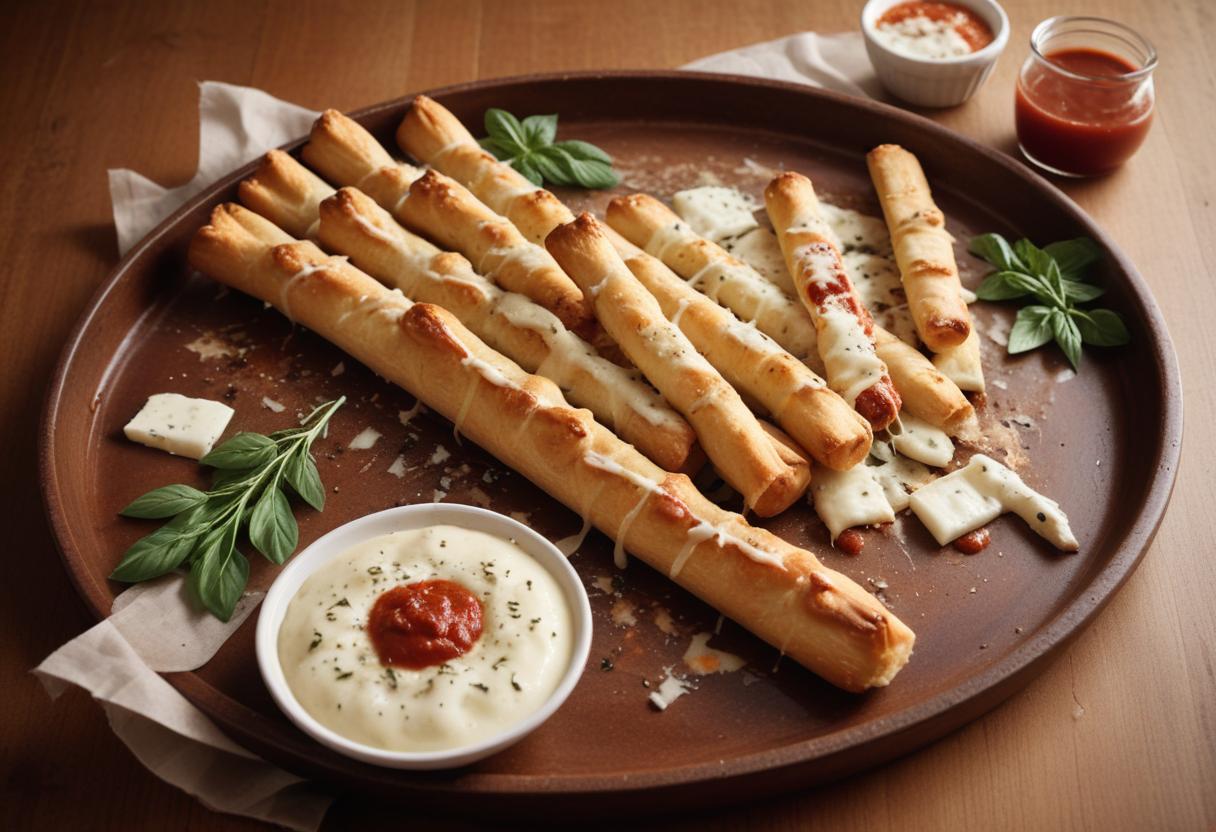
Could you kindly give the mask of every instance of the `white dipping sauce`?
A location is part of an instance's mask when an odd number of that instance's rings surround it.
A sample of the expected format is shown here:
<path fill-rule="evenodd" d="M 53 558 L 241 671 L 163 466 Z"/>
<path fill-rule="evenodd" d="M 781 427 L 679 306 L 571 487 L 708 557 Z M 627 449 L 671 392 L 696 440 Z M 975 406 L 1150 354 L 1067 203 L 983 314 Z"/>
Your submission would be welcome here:
<path fill-rule="evenodd" d="M 539 709 L 556 689 L 569 664 L 572 650 L 572 617 L 566 598 L 553 576 L 512 541 L 446 524 L 374 537 L 348 550 L 308 578 L 289 604 L 279 632 L 278 651 L 286 681 L 300 705 L 322 724 L 349 740 L 392 751 L 432 751 L 466 746 L 500 733 Z M 483 632 L 468 652 L 439 665 L 417 670 L 382 665 L 365 627 L 376 598 L 389 589 L 431 579 L 458 582 L 481 601 Z"/>

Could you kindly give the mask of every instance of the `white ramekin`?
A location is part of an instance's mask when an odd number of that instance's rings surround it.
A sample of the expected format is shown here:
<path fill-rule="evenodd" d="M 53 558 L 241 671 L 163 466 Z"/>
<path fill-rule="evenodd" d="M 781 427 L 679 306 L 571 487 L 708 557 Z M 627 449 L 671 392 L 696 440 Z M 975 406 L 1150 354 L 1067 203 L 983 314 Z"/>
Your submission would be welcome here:
<path fill-rule="evenodd" d="M 568 561 L 550 541 L 528 527 L 508 517 L 480 508 L 456 504 L 415 504 L 370 514 L 334 529 L 297 554 L 275 580 L 262 603 L 256 630 L 256 653 L 262 678 L 279 707 L 300 729 L 325 746 L 360 761 L 397 769 L 436 769 L 463 766 L 493 754 L 517 742 L 545 722 L 565 701 L 583 672 L 590 649 L 592 618 L 586 589 Z M 322 565 L 364 540 L 389 533 L 439 524 L 445 524 L 515 539 L 519 547 L 553 575 L 568 602 L 573 629 L 570 662 L 556 689 L 539 709 L 509 729 L 477 743 L 447 750 L 420 752 L 391 751 L 353 742 L 321 724 L 299 704 L 287 683 L 279 660 L 278 635 L 287 607 L 303 583 Z"/>
<path fill-rule="evenodd" d="M 912 104 L 930 107 L 950 107 L 963 103 L 982 85 L 1007 43 L 1009 35 L 1009 20 L 1003 8 L 994 0 L 950 0 L 974 12 L 987 23 L 994 33 L 994 40 L 981 50 L 961 57 L 940 60 L 912 57 L 892 50 L 875 36 L 875 23 L 886 11 L 904 0 L 869 0 L 861 11 L 861 26 L 868 54 L 880 81 L 891 93 Z"/>

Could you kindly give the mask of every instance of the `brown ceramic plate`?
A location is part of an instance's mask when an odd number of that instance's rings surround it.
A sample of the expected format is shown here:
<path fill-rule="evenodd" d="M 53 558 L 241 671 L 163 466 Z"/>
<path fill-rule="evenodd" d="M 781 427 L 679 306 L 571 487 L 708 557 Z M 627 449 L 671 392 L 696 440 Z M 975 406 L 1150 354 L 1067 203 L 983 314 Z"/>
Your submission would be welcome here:
<path fill-rule="evenodd" d="M 289 769 L 335 783 L 463 810 L 523 812 L 541 795 L 548 814 L 709 804 L 748 799 L 836 777 L 904 754 L 979 716 L 1025 685 L 1097 614 L 1144 555 L 1166 507 L 1178 460 L 1182 412 L 1178 370 L 1162 317 L 1132 265 L 1094 223 L 1059 191 L 1012 159 L 899 109 L 801 87 L 731 77 L 670 73 L 612 73 L 499 80 L 448 88 L 432 94 L 472 126 L 491 105 L 522 114 L 558 112 L 564 134 L 597 142 L 618 158 L 628 185 L 665 195 L 712 178 L 759 193 L 768 167 L 804 170 L 828 200 L 876 213 L 862 154 L 883 141 L 903 144 L 920 156 L 955 236 L 993 230 L 1045 242 L 1087 234 L 1107 252 L 1098 276 L 1109 289 L 1105 300 L 1128 320 L 1134 342 L 1118 351 L 1089 350 L 1081 373 L 1071 380 L 1055 347 L 1012 359 L 987 335 L 983 351 L 992 386 L 984 418 L 1012 452 L 1028 456 L 1027 480 L 1061 501 L 1083 546 L 1079 554 L 1062 556 L 1010 516 L 993 523 L 991 548 L 973 558 L 937 546 L 914 519 L 897 524 L 898 533 L 869 532 L 865 553 L 852 559 L 828 547 L 826 531 L 804 503 L 767 524 L 880 595 L 918 634 L 915 656 L 890 687 L 857 697 L 834 689 L 727 621 L 712 643 L 747 659 L 746 670 L 698 678 L 698 689 L 660 714 L 647 705 L 647 687 L 679 663 L 692 635 L 718 626 L 717 614 L 640 562 L 617 574 L 607 539 L 594 533 L 573 561 L 592 593 L 596 630 L 589 667 L 571 699 L 552 720 L 518 746 L 466 770 L 431 775 L 377 769 L 337 756 L 309 740 L 278 712 L 257 675 L 251 618 L 210 663 L 195 673 L 168 674 L 168 680 L 234 738 Z M 127 546 L 151 526 L 116 517 L 123 504 L 156 484 L 201 479 L 194 464 L 124 441 L 120 428 L 151 393 L 170 391 L 232 401 L 238 412 L 230 429 L 273 430 L 319 396 L 351 398 L 317 449 L 331 501 L 323 514 L 300 510 L 302 545 L 349 519 L 396 504 L 442 498 L 527 514 L 532 526 L 555 539 L 575 532 L 579 518 L 475 446 L 455 444 L 450 424 L 427 412 L 403 427 L 397 416 L 415 401 L 307 331 L 292 328 L 275 312 L 189 272 L 186 245 L 215 204 L 232 198 L 250 166 L 232 173 L 179 210 L 125 257 L 95 297 L 63 353 L 48 400 L 42 430 L 42 481 L 47 508 L 70 575 L 94 614 L 104 616 L 121 587 L 105 579 Z M 389 148 L 408 97 L 355 114 Z M 996 335 L 1013 315 L 1009 305 L 979 304 L 981 331 Z M 345 450 L 350 438 L 369 425 L 384 435 L 371 451 Z M 267 587 L 276 570 L 254 557 L 253 587 Z M 960 251 L 965 281 L 974 285 L 984 267 Z M 579 203 L 601 207 L 606 195 L 568 194 Z M 411 469 L 400 479 L 387 471 L 399 454 Z M 287 406 L 280 415 L 262 405 L 264 395 Z M 432 463 L 441 444 L 451 458 Z"/>

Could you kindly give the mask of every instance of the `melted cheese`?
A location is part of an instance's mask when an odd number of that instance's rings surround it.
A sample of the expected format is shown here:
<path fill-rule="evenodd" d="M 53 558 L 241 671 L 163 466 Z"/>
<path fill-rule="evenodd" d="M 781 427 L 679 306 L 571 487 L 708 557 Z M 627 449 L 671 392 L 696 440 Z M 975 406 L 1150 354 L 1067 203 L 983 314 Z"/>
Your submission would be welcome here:
<path fill-rule="evenodd" d="M 830 386 L 851 405 L 855 404 L 857 397 L 865 390 L 880 380 L 885 373 L 885 365 L 877 356 L 873 343 L 856 315 L 849 310 L 837 304 L 830 304 L 817 314 L 819 347 Z"/>
<path fill-rule="evenodd" d="M 1080 547 L 1069 526 L 1068 519 L 1056 502 L 1031 489 L 1010 469 L 983 454 L 976 454 L 966 466 L 920 489 L 912 495 L 910 502 L 912 510 L 940 544 L 945 545 L 960 536 L 983 526 L 1005 512 L 1013 512 L 1026 521 L 1034 531 L 1063 551 L 1075 551 Z"/>
<path fill-rule="evenodd" d="M 874 478 L 883 488 L 884 494 L 893 511 L 898 513 L 909 507 L 910 494 L 919 488 L 935 479 L 935 475 L 923 464 L 896 453 L 887 442 L 875 440 L 871 447 L 871 452 L 867 462 Z"/>
<path fill-rule="evenodd" d="M 940 468 L 947 466 L 954 455 L 954 445 L 948 434 L 936 427 L 904 411 L 900 416 L 897 422 L 889 427 L 890 440 L 895 450 L 907 457 L 933 467 Z"/>
<path fill-rule="evenodd" d="M 733 188 L 718 186 L 708 186 L 676 192 L 672 199 L 674 211 L 698 234 L 717 243 L 743 234 L 758 227 L 754 213 L 759 206 L 751 196 Z"/>
<path fill-rule="evenodd" d="M 885 494 L 884 488 L 876 479 L 870 466 L 859 464 L 846 471 L 835 471 L 819 465 L 815 466 L 811 488 L 813 504 L 815 511 L 828 528 L 833 541 L 844 531 L 850 528 L 894 521 L 894 512 Z"/>

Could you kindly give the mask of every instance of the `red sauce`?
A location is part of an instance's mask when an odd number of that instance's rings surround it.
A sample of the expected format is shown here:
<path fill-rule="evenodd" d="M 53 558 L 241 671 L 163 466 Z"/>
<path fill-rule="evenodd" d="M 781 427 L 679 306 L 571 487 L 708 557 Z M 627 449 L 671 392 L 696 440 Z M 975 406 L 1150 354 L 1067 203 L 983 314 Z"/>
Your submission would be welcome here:
<path fill-rule="evenodd" d="M 985 528 L 981 528 L 964 535 L 956 539 L 953 544 L 957 550 L 967 555 L 973 555 L 977 554 L 986 548 L 991 543 L 989 531 Z"/>
<path fill-rule="evenodd" d="M 835 546 L 846 554 L 854 556 L 858 555 L 864 548 L 865 540 L 862 534 L 856 529 L 847 529 L 840 534 L 834 542 Z"/>
<path fill-rule="evenodd" d="M 431 580 L 396 587 L 385 592 L 378 597 L 371 611 L 366 629 L 382 664 L 387 666 L 418 669 L 441 664 L 469 651 L 482 633 L 483 612 L 479 599 L 461 584 L 445 580 Z"/>
<path fill-rule="evenodd" d="M 924 17 L 936 22 L 941 21 L 953 22 L 955 31 L 966 41 L 972 52 L 978 51 L 992 42 L 994 38 L 993 32 L 984 20 L 969 9 L 952 3 L 940 2 L 921 2 L 914 0 L 892 6 L 876 22 L 876 26 L 893 25 L 913 17 Z"/>
<path fill-rule="evenodd" d="M 1108 172 L 1126 161 L 1142 144 L 1151 126 L 1153 103 L 1151 81 L 1121 81 L 1121 77 L 1140 68 L 1120 56 L 1096 49 L 1072 48 L 1047 53 L 1046 58 L 1050 65 L 1095 79 L 1086 80 L 1059 73 L 1039 62 L 1029 65 L 1020 76 L 1015 97 L 1015 119 L 1018 138 L 1026 153 L 1043 164 L 1067 173 L 1090 175 Z"/>

